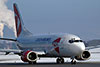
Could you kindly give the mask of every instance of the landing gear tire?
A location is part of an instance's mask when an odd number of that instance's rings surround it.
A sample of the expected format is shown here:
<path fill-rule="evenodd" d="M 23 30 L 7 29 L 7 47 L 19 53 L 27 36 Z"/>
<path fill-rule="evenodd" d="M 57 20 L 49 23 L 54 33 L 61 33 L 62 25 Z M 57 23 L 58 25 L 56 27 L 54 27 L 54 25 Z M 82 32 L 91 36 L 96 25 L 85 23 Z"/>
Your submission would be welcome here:
<path fill-rule="evenodd" d="M 71 59 L 72 59 L 71 64 L 76 64 L 76 61 L 74 56 L 72 56 Z"/>
<path fill-rule="evenodd" d="M 77 61 L 73 60 L 72 59 L 71 64 L 76 64 L 76 62 Z"/>
<path fill-rule="evenodd" d="M 27 62 L 30 64 L 36 64 L 36 61 L 32 62 Z"/>
<path fill-rule="evenodd" d="M 64 59 L 60 57 L 59 59 L 58 57 L 56 61 L 58 64 L 63 63 L 64 63 Z"/>

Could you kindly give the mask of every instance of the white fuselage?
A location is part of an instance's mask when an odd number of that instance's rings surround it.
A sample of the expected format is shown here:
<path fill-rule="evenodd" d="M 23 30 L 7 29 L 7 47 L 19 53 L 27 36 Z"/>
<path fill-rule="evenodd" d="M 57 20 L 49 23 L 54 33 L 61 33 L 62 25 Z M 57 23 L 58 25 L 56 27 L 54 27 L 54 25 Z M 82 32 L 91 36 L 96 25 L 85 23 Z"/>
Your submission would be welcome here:
<path fill-rule="evenodd" d="M 66 56 L 67 57 L 80 55 L 85 49 L 85 45 L 84 44 L 80 39 L 79 37 L 71 34 L 51 34 L 47 35 L 40 35 L 25 37 L 21 38 L 17 38 L 18 43 L 22 46 L 23 49 L 21 50 L 30 50 L 39 51 L 43 51 L 50 56 Z M 75 40 L 72 42 L 68 42 L 71 40 Z"/>

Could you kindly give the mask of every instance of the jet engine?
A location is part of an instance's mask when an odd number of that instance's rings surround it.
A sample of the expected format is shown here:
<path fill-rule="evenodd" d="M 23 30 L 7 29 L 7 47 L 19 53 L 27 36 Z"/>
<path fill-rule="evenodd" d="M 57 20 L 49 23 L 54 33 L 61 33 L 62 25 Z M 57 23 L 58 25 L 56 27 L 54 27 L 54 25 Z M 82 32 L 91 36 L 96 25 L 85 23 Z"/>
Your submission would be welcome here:
<path fill-rule="evenodd" d="M 89 51 L 83 51 L 83 52 L 80 56 L 76 56 L 75 59 L 78 60 L 85 60 L 89 59 L 91 54 L 90 53 Z"/>
<path fill-rule="evenodd" d="M 25 51 L 27 52 L 23 52 L 21 56 L 21 60 L 25 62 L 35 62 L 37 60 L 38 56 L 35 52 L 31 51 Z"/>

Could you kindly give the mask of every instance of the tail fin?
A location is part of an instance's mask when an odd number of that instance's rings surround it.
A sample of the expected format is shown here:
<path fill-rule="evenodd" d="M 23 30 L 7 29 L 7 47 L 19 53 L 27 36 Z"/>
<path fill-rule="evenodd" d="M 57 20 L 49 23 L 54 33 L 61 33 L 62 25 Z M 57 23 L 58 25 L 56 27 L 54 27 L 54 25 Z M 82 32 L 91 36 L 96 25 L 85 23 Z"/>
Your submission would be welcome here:
<path fill-rule="evenodd" d="M 24 37 L 32 35 L 24 26 L 24 25 L 19 12 L 18 9 L 17 4 L 14 3 L 13 5 L 15 17 L 15 21 L 16 29 L 16 33 L 17 37 Z"/>

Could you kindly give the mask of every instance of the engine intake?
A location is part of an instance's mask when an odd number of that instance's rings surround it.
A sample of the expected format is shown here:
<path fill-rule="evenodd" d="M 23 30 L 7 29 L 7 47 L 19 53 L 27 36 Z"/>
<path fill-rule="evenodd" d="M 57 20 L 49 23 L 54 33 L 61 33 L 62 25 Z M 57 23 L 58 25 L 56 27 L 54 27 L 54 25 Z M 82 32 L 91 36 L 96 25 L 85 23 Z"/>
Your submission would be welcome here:
<path fill-rule="evenodd" d="M 80 56 L 76 56 L 75 59 L 78 60 L 85 60 L 89 59 L 91 55 L 89 51 L 84 51 Z"/>
<path fill-rule="evenodd" d="M 31 51 L 28 51 L 24 52 L 21 56 L 21 60 L 25 62 L 33 62 L 37 60 L 38 56 L 35 52 Z"/>

